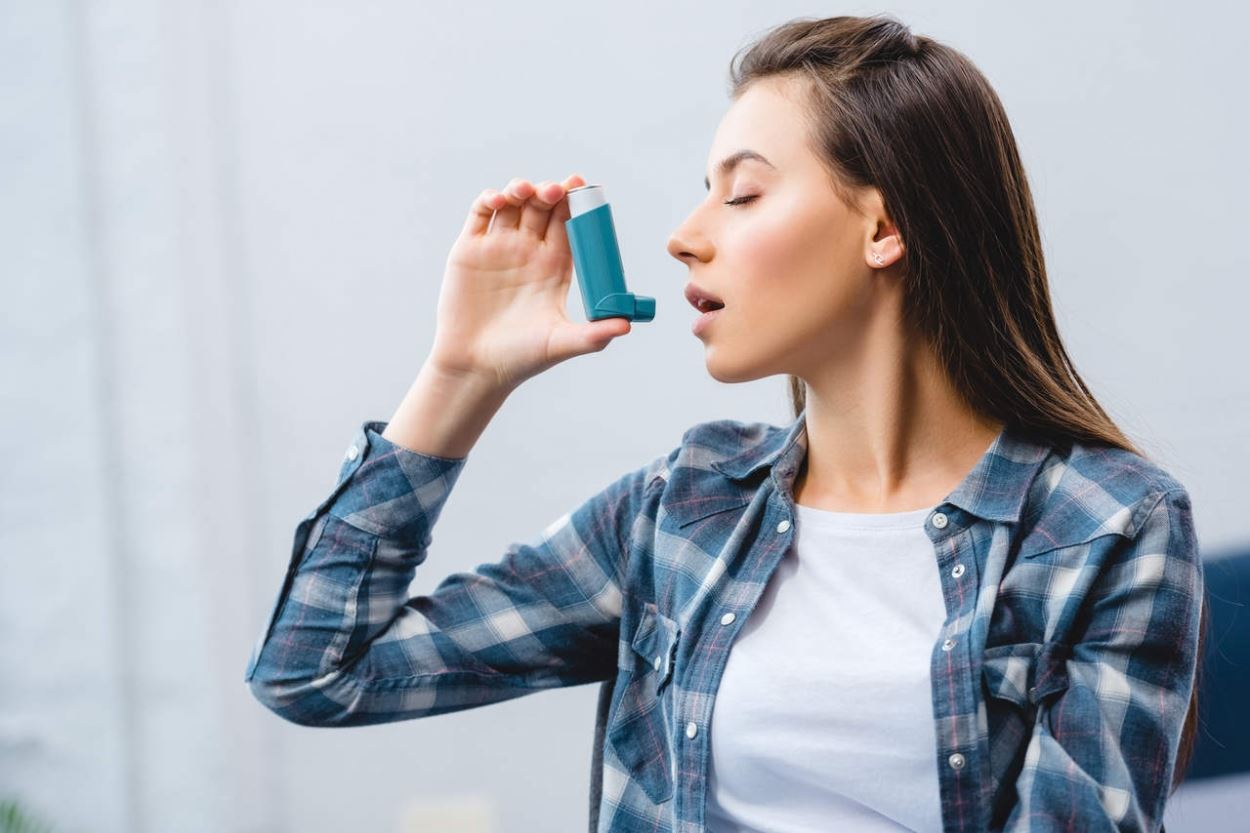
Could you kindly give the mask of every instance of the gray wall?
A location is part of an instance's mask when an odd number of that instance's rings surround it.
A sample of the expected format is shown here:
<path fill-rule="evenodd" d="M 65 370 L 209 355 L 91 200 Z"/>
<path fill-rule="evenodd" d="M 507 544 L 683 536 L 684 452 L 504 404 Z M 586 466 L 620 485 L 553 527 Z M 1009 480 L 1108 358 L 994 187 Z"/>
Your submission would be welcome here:
<path fill-rule="evenodd" d="M 19 795 L 61 831 L 115 833 L 451 829 L 500 833 L 584 828 L 595 686 L 573 688 L 423 721 L 333 732 L 286 725 L 253 701 L 241 679 L 249 651 L 281 581 L 295 525 L 331 487 L 345 446 L 362 420 L 389 418 L 429 347 L 443 262 L 474 196 L 515 176 L 560 179 L 574 171 L 609 188 L 632 290 L 658 298 L 658 315 L 603 351 L 562 364 L 519 390 L 485 433 L 441 518 L 434 547 L 411 590 L 428 593 L 445 574 L 492 560 L 642 460 L 674 446 L 687 426 L 709 418 L 789 420 L 783 378 L 726 387 L 709 378 L 681 291 L 687 271 L 664 251 L 668 235 L 699 199 L 711 136 L 724 109 L 727 61 L 753 34 L 793 16 L 883 11 L 880 7 L 724 2 L 687 5 L 347 3 L 0 0 L 0 253 L 4 432 L 0 432 L 0 795 Z M 1250 400 L 1244 336 L 1247 302 L 1245 111 L 1242 101 L 1244 8 L 1230 5 L 1085 4 L 905 3 L 884 10 L 970 54 L 997 88 L 1011 115 L 1039 206 L 1060 326 L 1078 366 L 1117 421 L 1190 488 L 1208 557 L 1250 538 L 1240 487 L 1250 458 L 1244 419 Z M 1221 829 L 1250 780 L 1185 786 L 1169 806 L 1168 833 Z M 582 318 L 575 289 L 569 316 Z"/>

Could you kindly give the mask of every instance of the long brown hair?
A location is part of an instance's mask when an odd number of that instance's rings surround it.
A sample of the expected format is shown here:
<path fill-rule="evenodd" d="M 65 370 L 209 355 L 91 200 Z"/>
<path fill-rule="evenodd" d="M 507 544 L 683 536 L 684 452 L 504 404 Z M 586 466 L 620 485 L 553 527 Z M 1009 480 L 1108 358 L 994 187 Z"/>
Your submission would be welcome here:
<path fill-rule="evenodd" d="M 953 384 L 970 407 L 997 420 L 1012 423 L 1049 442 L 1105 444 L 1145 456 L 1111 420 L 1077 372 L 1060 339 L 1052 310 L 1042 246 L 1032 196 L 1005 110 L 989 82 L 965 55 L 928 37 L 915 34 L 891 15 L 796 18 L 772 29 L 736 54 L 730 63 L 730 96 L 735 99 L 753 82 L 776 75 L 803 79 L 813 150 L 823 161 L 836 194 L 854 207 L 856 188 L 877 188 L 904 242 L 899 279 L 904 281 L 904 320 L 934 347 Z M 1171 792 L 1184 780 L 1193 751 L 1199 695 L 1196 678 L 1181 736 Z M 795 418 L 805 406 L 805 382 L 791 375 L 788 386 Z M 1200 675 L 1209 619 L 1204 591 L 1197 649 Z"/>

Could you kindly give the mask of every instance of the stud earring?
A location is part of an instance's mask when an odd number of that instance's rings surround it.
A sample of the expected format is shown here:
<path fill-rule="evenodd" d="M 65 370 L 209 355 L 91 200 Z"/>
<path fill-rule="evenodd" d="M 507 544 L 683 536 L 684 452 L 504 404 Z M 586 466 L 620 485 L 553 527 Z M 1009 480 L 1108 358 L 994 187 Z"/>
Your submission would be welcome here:
<path fill-rule="evenodd" d="M 873 252 L 873 257 L 878 264 L 883 264 L 884 261 L 880 253 Z"/>

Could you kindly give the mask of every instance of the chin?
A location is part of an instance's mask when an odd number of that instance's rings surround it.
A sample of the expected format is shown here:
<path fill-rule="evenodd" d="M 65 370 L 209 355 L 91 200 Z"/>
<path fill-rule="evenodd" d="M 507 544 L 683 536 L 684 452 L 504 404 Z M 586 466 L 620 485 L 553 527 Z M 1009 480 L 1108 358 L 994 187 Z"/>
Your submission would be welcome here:
<path fill-rule="evenodd" d="M 707 350 L 706 368 L 710 376 L 717 381 L 729 384 L 747 382 L 758 380 L 773 374 L 759 364 L 728 361 L 722 356 L 717 356 L 717 351 L 714 347 Z"/>

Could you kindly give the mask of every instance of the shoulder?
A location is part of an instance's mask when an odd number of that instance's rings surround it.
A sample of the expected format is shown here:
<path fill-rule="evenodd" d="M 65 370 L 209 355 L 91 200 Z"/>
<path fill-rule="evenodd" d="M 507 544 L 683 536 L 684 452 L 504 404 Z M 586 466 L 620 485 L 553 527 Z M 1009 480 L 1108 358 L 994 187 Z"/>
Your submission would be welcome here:
<path fill-rule="evenodd" d="M 644 469 L 648 485 L 672 479 L 675 474 L 689 470 L 714 472 L 713 464 L 726 461 L 747 451 L 758 449 L 785 429 L 763 422 L 746 422 L 730 419 L 717 419 L 694 424 L 683 432 L 678 446 L 652 460 Z"/>
<path fill-rule="evenodd" d="M 1074 442 L 1068 448 L 1056 450 L 1054 459 L 1057 496 L 1070 502 L 1077 500 L 1078 493 L 1099 492 L 1119 505 L 1127 507 L 1141 507 L 1145 504 L 1153 504 L 1162 496 L 1169 493 L 1187 494 L 1187 490 L 1177 477 L 1157 462 L 1132 451 L 1100 444 Z"/>
<path fill-rule="evenodd" d="M 715 455 L 720 455 L 726 458 L 756 447 L 783 432 L 784 427 L 758 421 L 749 422 L 732 419 L 719 419 L 697 423 L 686 430 L 682 438 L 683 448 L 696 449 Z"/>
<path fill-rule="evenodd" d="M 722 466 L 764 454 L 784 437 L 785 428 L 762 422 L 747 422 L 730 419 L 716 419 L 697 423 L 684 430 L 680 444 L 664 457 L 656 459 L 648 472 L 648 483 L 654 503 L 651 511 L 661 512 L 668 523 L 684 527 L 698 520 L 747 505 L 756 486 L 727 477 Z"/>
<path fill-rule="evenodd" d="M 698 423 L 687 429 L 682 438 L 682 447 L 675 464 L 685 468 L 717 474 L 724 470 L 718 467 L 724 465 L 737 466 L 748 465 L 777 451 L 785 438 L 788 428 L 761 421 L 744 421 L 732 419 L 718 419 Z"/>
<path fill-rule="evenodd" d="M 1068 444 L 1053 447 L 1033 484 L 1023 521 L 1025 537 L 1020 548 L 1025 555 L 1033 555 L 1055 548 L 1085 543 L 1102 536 L 1111 534 L 1130 539 L 1136 537 L 1152 511 L 1165 497 L 1180 508 L 1189 509 L 1189 495 L 1184 485 L 1160 464 L 1135 452 L 1107 445 L 1074 441 Z"/>

